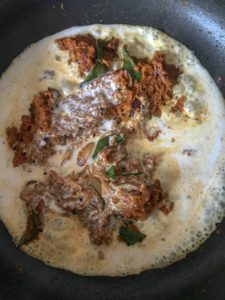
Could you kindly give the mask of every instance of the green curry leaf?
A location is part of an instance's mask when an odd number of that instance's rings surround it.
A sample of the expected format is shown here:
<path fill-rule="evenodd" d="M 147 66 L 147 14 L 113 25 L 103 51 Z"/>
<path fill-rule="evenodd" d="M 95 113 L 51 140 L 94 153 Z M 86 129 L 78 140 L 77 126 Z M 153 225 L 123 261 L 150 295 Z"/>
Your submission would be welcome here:
<path fill-rule="evenodd" d="M 115 140 L 117 144 L 119 144 L 123 142 L 124 140 L 124 138 L 120 135 L 118 133 L 115 137 Z"/>
<path fill-rule="evenodd" d="M 141 79 L 141 72 L 137 71 L 134 70 L 135 66 L 135 64 L 132 58 L 129 54 L 127 49 L 124 47 L 122 50 L 123 57 L 124 61 L 123 65 L 123 69 L 127 70 L 132 78 L 135 79 L 137 79 L 139 82 Z"/>
<path fill-rule="evenodd" d="M 139 242 L 139 243 L 143 241 L 146 236 L 146 235 L 140 232 L 136 227 L 128 225 L 124 225 L 119 228 L 119 234 L 121 239 L 129 246 Z"/>
<path fill-rule="evenodd" d="M 92 156 L 93 160 L 94 158 L 95 160 L 98 155 L 104 148 L 109 146 L 110 136 L 107 136 L 103 138 L 98 141 L 95 148 L 94 152 Z M 123 142 L 124 140 L 124 138 L 118 134 L 116 135 L 115 136 L 115 140 L 117 144 L 119 144 Z"/>
<path fill-rule="evenodd" d="M 109 136 L 107 136 L 103 138 L 98 141 L 95 148 L 94 152 L 92 156 L 93 159 L 97 159 L 96 158 L 101 151 L 106 147 L 109 146 Z"/>
<path fill-rule="evenodd" d="M 111 166 L 107 172 L 108 177 L 115 180 L 116 178 L 116 171 L 115 166 Z"/>
<path fill-rule="evenodd" d="M 29 216 L 28 217 L 26 229 L 19 242 L 17 247 L 19 248 L 23 245 L 28 243 L 35 239 L 38 235 L 42 228 L 42 223 L 38 214 L 33 211 L 29 214 Z"/>
<path fill-rule="evenodd" d="M 143 172 L 139 172 L 135 173 L 122 173 L 121 176 L 132 176 L 130 175 L 138 176 L 143 174 Z"/>
<path fill-rule="evenodd" d="M 96 40 L 97 57 L 97 61 L 101 61 L 103 57 L 103 53 L 104 43 L 102 40 Z"/>
<path fill-rule="evenodd" d="M 86 83 L 91 81 L 100 76 L 104 74 L 108 71 L 108 69 L 105 64 L 100 63 L 96 63 L 96 64 L 89 74 L 87 76 L 83 82 L 82 81 L 81 86 Z"/>
<path fill-rule="evenodd" d="M 102 41 L 101 40 L 97 40 L 96 42 L 97 56 L 96 63 L 92 70 L 90 72 L 86 77 L 84 81 L 80 84 L 81 87 L 88 82 L 89 82 L 100 76 L 104 74 L 108 71 L 108 67 L 104 64 L 101 63 L 101 62 L 103 55 L 103 47 L 104 45 Z"/>

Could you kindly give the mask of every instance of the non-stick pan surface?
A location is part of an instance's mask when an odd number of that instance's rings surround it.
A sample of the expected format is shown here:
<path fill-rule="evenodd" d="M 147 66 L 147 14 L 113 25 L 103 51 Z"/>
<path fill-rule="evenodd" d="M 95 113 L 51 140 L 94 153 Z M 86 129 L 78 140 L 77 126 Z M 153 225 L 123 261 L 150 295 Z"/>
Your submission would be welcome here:
<path fill-rule="evenodd" d="M 0 74 L 6 69 L 12 60 L 28 45 L 46 36 L 71 26 L 98 23 L 122 23 L 152 26 L 159 28 L 187 46 L 194 51 L 202 63 L 209 71 L 225 96 L 225 1 L 199 0 L 186 1 L 178 0 L 97 0 L 63 0 L 59 1 L 49 0 L 0 0 Z M 91 277 L 83 277 L 61 270 L 53 269 L 17 250 L 4 226 L 0 223 L 0 299 L 15 300 L 57 299 L 61 300 L 80 299 L 150 299 L 155 300 L 216 299 L 225 300 L 225 222 L 223 222 L 209 240 L 197 251 L 191 254 L 187 258 L 164 269 L 146 271 L 140 275 L 123 278 Z M 1 99 L 2 102 L 8 99 Z"/>

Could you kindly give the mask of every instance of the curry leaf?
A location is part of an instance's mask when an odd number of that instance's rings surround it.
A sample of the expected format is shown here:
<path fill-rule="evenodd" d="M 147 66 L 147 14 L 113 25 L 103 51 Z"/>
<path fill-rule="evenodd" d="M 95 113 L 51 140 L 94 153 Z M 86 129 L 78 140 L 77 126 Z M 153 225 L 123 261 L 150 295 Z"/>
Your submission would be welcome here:
<path fill-rule="evenodd" d="M 115 140 L 117 144 L 119 144 L 123 142 L 124 140 L 124 138 L 118 134 L 115 136 Z"/>
<path fill-rule="evenodd" d="M 96 42 L 97 56 L 97 61 L 101 62 L 99 61 L 101 61 L 103 57 L 103 53 L 104 43 L 102 40 L 97 40 Z"/>
<path fill-rule="evenodd" d="M 139 82 L 141 79 L 141 72 L 133 70 L 134 69 L 129 69 L 128 71 L 131 77 L 138 80 Z"/>
<path fill-rule="evenodd" d="M 81 86 L 86 83 L 93 80 L 94 79 L 104 74 L 108 71 L 108 67 L 107 69 L 106 65 L 100 63 L 96 63 L 95 67 L 92 70 L 87 76 L 83 82 L 82 81 Z"/>
<path fill-rule="evenodd" d="M 137 71 L 134 70 L 135 66 L 135 64 L 132 58 L 129 54 L 127 49 L 124 47 L 122 50 L 124 61 L 123 65 L 123 69 L 127 70 L 132 78 L 135 79 L 139 80 L 140 82 L 141 78 L 141 72 Z"/>
<path fill-rule="evenodd" d="M 106 147 L 109 146 L 109 136 L 107 136 L 103 138 L 98 141 L 93 154 L 92 157 L 93 159 L 97 159 L 96 158 L 101 151 Z"/>
<path fill-rule="evenodd" d="M 80 86 L 82 87 L 83 85 L 104 74 L 108 71 L 108 67 L 104 64 L 101 63 L 101 62 L 103 55 L 103 43 L 101 40 L 97 40 L 96 42 L 97 56 L 96 63 L 94 67 L 86 77 L 84 81 L 82 82 Z"/>
<path fill-rule="evenodd" d="M 132 176 L 130 175 L 138 176 L 143 174 L 143 172 L 138 172 L 136 173 L 124 173 L 120 175 L 123 176 Z"/>
<path fill-rule="evenodd" d="M 23 245 L 28 243 L 35 239 L 38 235 L 42 228 L 42 223 L 38 214 L 33 211 L 32 211 L 28 217 L 27 223 L 26 230 L 22 236 L 18 244 L 18 248 L 19 248 Z"/>
<path fill-rule="evenodd" d="M 109 146 L 110 136 L 107 136 L 103 138 L 98 141 L 93 154 L 92 157 L 94 160 L 100 152 L 106 147 Z M 115 136 L 115 140 L 117 144 L 119 144 L 123 142 L 124 140 L 124 138 L 118 134 L 116 135 Z"/>
<path fill-rule="evenodd" d="M 133 60 L 129 54 L 127 48 L 123 47 L 122 51 L 124 59 L 124 62 L 123 67 L 129 69 L 133 69 L 135 66 L 135 64 Z"/>
<path fill-rule="evenodd" d="M 142 242 L 146 236 L 146 235 L 142 233 L 134 226 L 126 225 L 128 226 L 121 226 L 119 229 L 119 234 L 121 239 L 129 246 L 134 244 L 138 242 Z"/>
<path fill-rule="evenodd" d="M 116 171 L 115 166 L 111 166 L 107 172 L 108 177 L 115 180 L 116 176 Z"/>

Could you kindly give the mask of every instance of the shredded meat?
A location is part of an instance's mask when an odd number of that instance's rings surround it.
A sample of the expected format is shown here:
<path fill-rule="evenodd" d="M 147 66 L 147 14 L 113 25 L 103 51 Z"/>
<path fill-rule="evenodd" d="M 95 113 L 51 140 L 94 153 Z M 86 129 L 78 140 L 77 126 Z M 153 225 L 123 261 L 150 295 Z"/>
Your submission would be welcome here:
<path fill-rule="evenodd" d="M 125 218 L 137 220 L 145 220 L 149 215 L 150 211 L 159 205 L 163 200 L 165 204 L 170 201 L 164 197 L 159 180 L 154 180 L 152 177 L 156 167 L 156 162 L 154 158 L 149 155 L 145 155 L 142 162 L 136 158 L 129 156 L 124 143 L 120 144 L 116 144 L 112 139 L 111 145 L 102 151 L 98 156 L 98 160 L 91 165 L 88 169 L 88 173 L 100 180 L 102 184 L 102 197 L 107 200 L 111 207 L 113 213 L 122 215 Z M 114 180 L 110 180 L 107 174 L 110 164 L 113 164 L 115 171 L 115 176 Z"/>
<path fill-rule="evenodd" d="M 127 219 L 140 220 L 145 220 L 149 216 L 150 208 L 154 208 L 151 203 L 154 200 L 155 192 L 152 185 L 150 190 L 146 184 L 137 181 L 135 182 L 120 184 L 110 184 L 104 186 L 104 192 L 105 190 L 104 196 L 109 198 L 111 200 L 111 204 L 113 208 L 113 212 L 122 216 Z"/>
<path fill-rule="evenodd" d="M 162 211 L 163 213 L 167 215 L 168 214 L 173 210 L 174 204 L 173 202 L 165 200 L 164 200 L 160 202 L 156 207 Z"/>
<path fill-rule="evenodd" d="M 69 51 L 70 58 L 69 62 L 77 62 L 79 67 L 79 69 L 81 76 L 90 71 L 90 69 L 94 66 L 96 58 L 96 43 L 95 39 L 92 35 L 89 34 L 85 35 L 78 35 L 74 37 L 62 38 L 55 41 L 60 49 L 65 51 L 65 50 Z"/>
<path fill-rule="evenodd" d="M 77 177 L 73 174 L 63 178 L 59 176 L 54 172 L 51 172 L 46 187 L 50 186 L 51 195 L 52 194 L 56 200 L 57 204 L 64 210 L 72 212 L 78 215 L 79 220 L 89 229 L 90 233 L 91 240 L 96 244 L 107 243 L 111 240 L 112 226 L 112 221 L 108 210 L 105 206 L 106 204 L 101 196 L 92 185 L 87 185 L 85 178 L 81 177 Z"/>
<path fill-rule="evenodd" d="M 52 171 L 49 176 L 48 182 L 47 182 L 46 186 L 50 188 L 51 195 L 53 195 L 57 203 L 62 209 L 70 211 L 76 213 L 81 211 L 90 204 L 91 200 L 91 196 L 98 197 L 94 190 L 91 186 L 85 191 L 86 186 L 84 184 L 83 179 L 75 177 L 74 173 L 64 178 L 57 175 L 57 173 Z"/>
<path fill-rule="evenodd" d="M 45 204 L 42 198 L 44 195 L 45 190 L 45 186 L 43 183 L 32 180 L 27 182 L 25 188 L 21 191 L 20 196 L 21 199 L 25 201 L 26 204 L 29 211 L 34 211 L 37 213 L 42 213 L 44 209 Z"/>
<path fill-rule="evenodd" d="M 21 192 L 20 197 L 25 201 L 29 211 L 34 211 L 41 213 L 45 207 L 47 207 L 51 201 L 55 202 L 62 210 L 77 215 L 82 224 L 89 229 L 92 242 L 96 244 L 106 243 L 110 243 L 113 226 L 112 218 L 106 207 L 103 199 L 93 186 L 87 184 L 83 177 L 79 177 L 72 173 L 64 178 L 59 176 L 56 172 L 51 171 L 49 177 L 46 182 L 31 182 L 31 184 L 26 185 L 23 191 Z"/>
<path fill-rule="evenodd" d="M 161 185 L 160 180 L 156 179 L 153 184 L 149 185 L 148 187 L 151 194 L 151 204 L 149 207 L 150 211 L 152 208 L 153 207 L 159 209 L 166 214 L 167 214 L 172 211 L 174 204 L 173 202 L 169 201 L 168 196 L 165 192 L 164 195 L 162 189 Z"/>
<path fill-rule="evenodd" d="M 112 237 L 112 233 L 115 225 L 117 215 L 127 220 L 146 220 L 153 209 L 159 209 L 168 214 L 171 210 L 173 205 L 164 194 L 161 187 L 160 181 L 152 178 L 155 167 L 155 159 L 148 155 L 145 156 L 142 161 L 134 157 L 129 156 L 127 152 L 125 143 L 116 144 L 116 139 L 112 138 L 110 145 L 99 154 L 97 160 L 87 167 L 85 171 L 79 174 L 72 173 L 65 177 L 61 177 L 55 172 L 51 171 L 48 179 L 44 182 L 38 182 L 32 181 L 26 185 L 20 196 L 25 201 L 28 208 L 33 211 L 37 212 L 46 208 L 50 209 L 50 204 L 52 201 L 57 205 L 65 212 L 77 215 L 80 222 L 88 228 L 91 240 L 95 244 L 109 243 Z M 112 164 L 116 167 L 116 178 L 112 179 L 108 176 L 107 171 Z"/>
<path fill-rule="evenodd" d="M 114 221 L 111 214 L 105 209 L 104 208 L 105 203 L 102 199 L 93 197 L 92 201 L 78 216 L 79 220 L 83 223 L 82 224 L 88 227 L 90 234 L 91 241 L 95 244 L 99 245 L 103 243 L 108 244 L 109 244 L 112 238 L 112 233 L 114 225 Z"/>

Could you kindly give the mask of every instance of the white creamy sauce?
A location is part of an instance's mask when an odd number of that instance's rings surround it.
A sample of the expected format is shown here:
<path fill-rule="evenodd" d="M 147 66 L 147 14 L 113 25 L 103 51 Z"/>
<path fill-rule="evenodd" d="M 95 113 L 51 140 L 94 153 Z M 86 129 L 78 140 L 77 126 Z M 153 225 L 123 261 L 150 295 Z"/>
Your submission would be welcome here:
<path fill-rule="evenodd" d="M 26 181 L 46 179 L 45 172 L 53 169 L 63 176 L 73 171 L 77 172 L 81 169 L 76 164 L 76 157 L 79 149 L 74 149 L 71 160 L 61 164 L 66 150 L 62 148 L 56 155 L 50 158 L 47 167 L 28 166 L 12 167 L 13 152 L 7 147 L 5 129 L 12 124 L 18 126 L 22 115 L 27 113 L 33 96 L 37 93 L 50 87 L 58 89 L 66 97 L 76 92 L 81 81 L 76 64 L 67 65 L 68 53 L 59 50 L 54 42 L 56 38 L 78 34 L 90 33 L 98 38 L 105 38 L 112 35 L 124 41 L 131 53 L 136 56 L 151 58 L 154 51 L 159 50 L 166 54 L 169 62 L 174 63 L 182 69 L 180 82 L 174 87 L 173 98 L 186 96 L 185 111 L 189 118 L 164 111 L 161 118 L 153 118 L 146 124 L 146 128 L 154 127 L 162 130 L 157 139 L 152 142 L 136 137 L 129 141 L 128 150 L 138 156 L 148 152 L 158 157 L 159 163 L 156 175 L 161 181 L 164 189 L 170 196 L 170 200 L 175 203 L 174 210 L 167 216 L 160 212 L 154 212 L 146 222 L 138 222 L 138 225 L 147 236 L 143 242 L 129 247 L 117 240 L 115 231 L 112 244 L 99 246 L 93 245 L 90 241 L 87 229 L 82 227 L 76 217 L 72 218 L 60 215 L 55 205 L 51 203 L 52 212 L 48 214 L 45 228 L 39 239 L 22 248 L 23 250 L 53 266 L 67 269 L 79 274 L 102 275 L 124 275 L 141 272 L 146 269 L 165 266 L 181 258 L 198 247 L 211 233 L 215 228 L 216 223 L 223 218 L 225 204 L 224 189 L 225 114 L 224 101 L 218 89 L 206 70 L 201 65 L 192 52 L 185 47 L 156 29 L 121 25 L 95 25 L 84 27 L 74 27 L 46 38 L 28 48 L 17 58 L 3 75 L 0 81 L 0 151 L 1 155 L 0 166 L 0 217 L 16 242 L 23 233 L 26 222 L 26 215 L 23 202 L 18 196 Z M 60 103 L 57 113 L 63 113 L 71 116 L 81 104 L 80 100 L 84 95 L 92 97 L 93 105 L 99 102 L 98 96 L 100 92 L 110 99 L 118 87 L 109 79 L 103 90 L 98 85 L 91 90 L 85 87 L 82 93 L 69 101 Z M 101 125 L 101 132 L 104 133 L 112 129 L 114 125 L 112 120 L 105 120 Z M 98 255 L 100 249 L 104 254 L 104 259 L 99 260 Z M 52 70 L 54 75 L 45 70 Z M 97 137 L 89 141 L 97 141 Z M 61 59 L 56 61 L 56 55 Z"/>
<path fill-rule="evenodd" d="M 111 119 L 107 119 L 103 121 L 102 124 L 100 131 L 101 132 L 104 134 L 105 133 L 109 132 L 113 129 L 115 125 L 114 126 L 115 121 Z"/>

